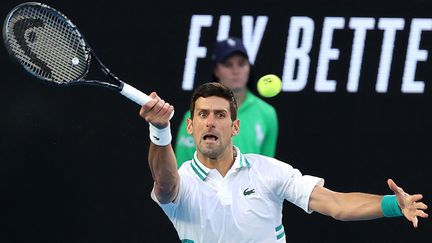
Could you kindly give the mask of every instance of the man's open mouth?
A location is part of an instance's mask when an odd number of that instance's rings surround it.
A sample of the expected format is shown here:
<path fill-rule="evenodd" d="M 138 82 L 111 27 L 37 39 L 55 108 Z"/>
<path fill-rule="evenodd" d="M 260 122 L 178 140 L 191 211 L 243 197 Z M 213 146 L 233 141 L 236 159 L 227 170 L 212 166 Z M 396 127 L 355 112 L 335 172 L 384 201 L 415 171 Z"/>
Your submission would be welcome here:
<path fill-rule="evenodd" d="M 206 141 L 214 141 L 218 140 L 218 137 L 212 134 L 207 134 L 203 136 L 203 140 Z"/>

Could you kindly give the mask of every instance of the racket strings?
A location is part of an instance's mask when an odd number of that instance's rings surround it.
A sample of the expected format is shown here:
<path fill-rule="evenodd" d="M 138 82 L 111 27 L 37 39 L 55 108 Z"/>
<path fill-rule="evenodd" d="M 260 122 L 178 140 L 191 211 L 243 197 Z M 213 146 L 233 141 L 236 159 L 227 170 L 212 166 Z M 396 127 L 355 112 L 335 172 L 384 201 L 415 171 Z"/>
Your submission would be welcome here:
<path fill-rule="evenodd" d="M 27 6 L 16 11 L 11 17 L 8 24 L 9 41 L 9 46 L 17 58 L 28 70 L 41 77 L 47 80 L 62 84 L 82 78 L 87 73 L 89 62 L 89 55 L 84 40 L 71 22 L 61 15 L 55 12 L 51 9 L 38 6 Z"/>

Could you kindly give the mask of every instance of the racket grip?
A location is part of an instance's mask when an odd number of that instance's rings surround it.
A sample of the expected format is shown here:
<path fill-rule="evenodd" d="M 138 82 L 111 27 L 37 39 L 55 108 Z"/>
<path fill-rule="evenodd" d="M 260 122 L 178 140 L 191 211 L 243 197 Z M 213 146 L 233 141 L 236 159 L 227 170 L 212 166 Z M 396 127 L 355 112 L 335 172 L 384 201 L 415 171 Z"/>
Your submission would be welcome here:
<path fill-rule="evenodd" d="M 151 97 L 130 85 L 126 83 L 123 82 L 123 86 L 121 91 L 119 92 L 123 95 L 141 106 L 142 106 L 151 100 Z M 173 117 L 174 113 L 174 110 L 170 115 L 169 119 L 171 119 Z"/>
<path fill-rule="evenodd" d="M 142 106 L 151 100 L 151 98 L 147 95 L 139 90 L 130 85 L 126 83 L 123 83 L 123 87 L 120 93 L 131 100 Z"/>

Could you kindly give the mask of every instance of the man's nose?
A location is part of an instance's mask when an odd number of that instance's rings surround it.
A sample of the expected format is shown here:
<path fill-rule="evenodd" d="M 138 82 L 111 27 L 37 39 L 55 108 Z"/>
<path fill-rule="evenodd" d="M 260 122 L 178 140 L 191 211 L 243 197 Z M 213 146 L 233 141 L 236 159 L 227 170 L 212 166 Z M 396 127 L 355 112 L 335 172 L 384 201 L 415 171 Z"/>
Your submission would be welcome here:
<path fill-rule="evenodd" d="M 212 114 L 208 115 L 208 116 L 206 120 L 206 126 L 209 127 L 215 127 L 215 116 Z"/>

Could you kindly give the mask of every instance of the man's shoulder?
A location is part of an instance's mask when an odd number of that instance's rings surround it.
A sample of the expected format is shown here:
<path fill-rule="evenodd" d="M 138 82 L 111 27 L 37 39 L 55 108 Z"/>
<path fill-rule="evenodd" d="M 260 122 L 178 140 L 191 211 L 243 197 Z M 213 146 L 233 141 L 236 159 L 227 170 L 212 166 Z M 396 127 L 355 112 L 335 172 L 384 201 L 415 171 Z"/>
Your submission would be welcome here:
<path fill-rule="evenodd" d="M 268 166 L 272 166 L 272 165 L 276 159 L 264 155 L 253 153 L 245 153 L 247 154 L 243 154 L 250 165 L 250 167 L 255 168 L 265 167 Z"/>
<path fill-rule="evenodd" d="M 194 172 L 192 167 L 191 164 L 192 160 L 188 160 L 183 163 L 182 164 L 178 169 L 178 172 L 180 176 L 193 177 L 194 177 L 195 172 Z"/>
<path fill-rule="evenodd" d="M 188 161 L 184 161 L 180 167 L 178 169 L 179 174 L 186 173 L 188 173 L 188 170 L 190 167 L 191 160 L 186 160 Z"/>
<path fill-rule="evenodd" d="M 284 167 L 291 167 L 290 165 L 286 163 L 272 157 L 267 156 L 253 153 L 248 153 L 250 154 L 244 154 L 245 158 L 250 162 L 251 166 L 253 169 L 259 172 L 265 173 L 268 171 L 277 170 L 275 171 L 279 170 Z"/>
<path fill-rule="evenodd" d="M 257 183 L 263 186 L 262 188 L 272 194 L 274 193 L 275 185 L 278 185 L 282 182 L 292 177 L 295 172 L 292 167 L 288 164 L 274 158 L 262 155 L 256 154 L 245 154 L 246 159 L 250 161 L 251 165 L 248 170 L 249 177 L 254 179 L 253 180 Z"/>

